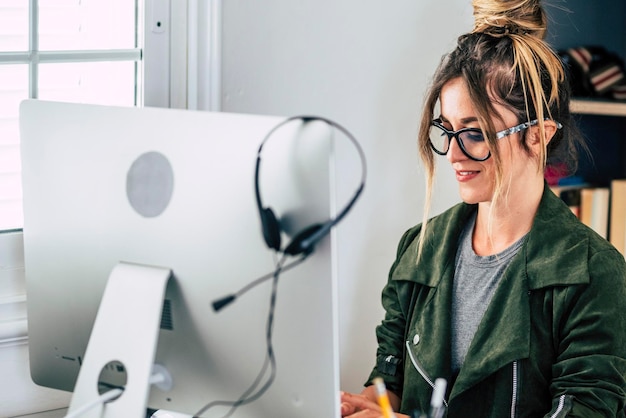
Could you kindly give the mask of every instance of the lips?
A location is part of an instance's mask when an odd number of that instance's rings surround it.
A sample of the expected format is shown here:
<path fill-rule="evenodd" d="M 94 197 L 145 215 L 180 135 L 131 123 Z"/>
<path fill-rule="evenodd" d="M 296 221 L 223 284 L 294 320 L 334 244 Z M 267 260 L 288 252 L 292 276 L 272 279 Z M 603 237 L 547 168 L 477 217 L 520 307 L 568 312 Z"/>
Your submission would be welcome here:
<path fill-rule="evenodd" d="M 461 182 L 469 181 L 470 180 L 476 177 L 480 172 L 481 171 L 460 170 L 455 170 L 457 180 Z"/>

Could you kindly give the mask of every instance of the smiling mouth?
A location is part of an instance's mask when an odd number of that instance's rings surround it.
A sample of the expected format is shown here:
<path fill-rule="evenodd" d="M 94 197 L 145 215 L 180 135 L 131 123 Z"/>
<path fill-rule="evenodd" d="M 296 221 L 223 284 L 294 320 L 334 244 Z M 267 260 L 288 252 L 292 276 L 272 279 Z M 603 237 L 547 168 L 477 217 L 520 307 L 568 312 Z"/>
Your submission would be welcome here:
<path fill-rule="evenodd" d="M 468 182 L 477 177 L 480 172 L 480 171 L 457 170 L 456 170 L 455 169 L 456 177 L 457 181 L 462 182 Z"/>

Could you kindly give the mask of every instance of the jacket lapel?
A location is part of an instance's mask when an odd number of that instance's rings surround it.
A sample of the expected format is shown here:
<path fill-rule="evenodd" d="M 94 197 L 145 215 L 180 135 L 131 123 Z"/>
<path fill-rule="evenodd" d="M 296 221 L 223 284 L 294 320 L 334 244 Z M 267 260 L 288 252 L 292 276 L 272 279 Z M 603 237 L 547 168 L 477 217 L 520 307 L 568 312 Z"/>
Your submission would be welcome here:
<path fill-rule="evenodd" d="M 517 360 L 530 357 L 530 312 L 528 296 L 528 288 L 525 269 L 525 251 L 523 247 L 514 258 L 504 274 L 473 339 L 451 394 L 452 398 L 471 387 L 503 367 Z"/>
<path fill-rule="evenodd" d="M 451 303 L 455 256 L 461 231 L 470 216 L 476 209 L 475 205 L 459 204 L 450 210 L 432 219 L 427 228 L 427 235 L 420 261 L 416 266 L 418 241 L 414 240 L 402 255 L 392 275 L 392 280 L 402 280 L 411 281 L 421 285 L 421 290 L 429 294 L 414 308 L 419 314 L 412 314 L 407 332 L 407 342 L 411 357 L 421 369 L 420 374 L 432 385 L 435 379 L 441 377 L 450 380 L 451 374 L 450 366 L 451 358 L 450 336 L 451 330 Z"/>

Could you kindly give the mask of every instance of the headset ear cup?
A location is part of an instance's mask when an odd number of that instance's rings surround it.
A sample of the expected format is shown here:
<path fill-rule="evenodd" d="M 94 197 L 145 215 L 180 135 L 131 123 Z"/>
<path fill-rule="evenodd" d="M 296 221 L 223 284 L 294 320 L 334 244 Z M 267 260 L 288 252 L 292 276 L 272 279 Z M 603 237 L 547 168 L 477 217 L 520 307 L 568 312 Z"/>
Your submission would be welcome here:
<path fill-rule="evenodd" d="M 266 243 L 269 248 L 279 251 L 281 246 L 281 240 L 280 227 L 277 219 L 271 208 L 263 208 L 261 212 L 261 219 L 263 236 Z"/>
<path fill-rule="evenodd" d="M 315 241 L 305 243 L 304 241 L 311 237 L 316 233 L 322 228 L 324 224 L 315 224 L 308 227 L 302 231 L 298 233 L 286 247 L 283 253 L 293 256 L 298 255 L 304 253 L 308 254 L 313 251 L 315 245 L 322 237 L 317 238 Z"/>

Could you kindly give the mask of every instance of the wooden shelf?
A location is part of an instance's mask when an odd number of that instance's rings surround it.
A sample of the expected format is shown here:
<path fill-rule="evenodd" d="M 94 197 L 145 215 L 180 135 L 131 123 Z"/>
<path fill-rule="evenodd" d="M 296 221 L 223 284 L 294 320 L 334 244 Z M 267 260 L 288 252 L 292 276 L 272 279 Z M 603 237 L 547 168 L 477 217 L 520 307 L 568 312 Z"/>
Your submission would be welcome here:
<path fill-rule="evenodd" d="M 572 113 L 583 114 L 605 115 L 608 116 L 619 116 L 626 117 L 626 102 L 594 100 L 595 99 L 575 99 L 570 102 Z"/>

